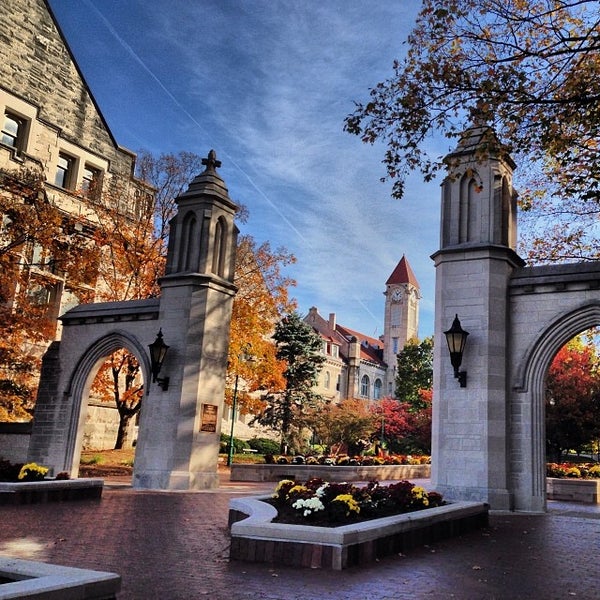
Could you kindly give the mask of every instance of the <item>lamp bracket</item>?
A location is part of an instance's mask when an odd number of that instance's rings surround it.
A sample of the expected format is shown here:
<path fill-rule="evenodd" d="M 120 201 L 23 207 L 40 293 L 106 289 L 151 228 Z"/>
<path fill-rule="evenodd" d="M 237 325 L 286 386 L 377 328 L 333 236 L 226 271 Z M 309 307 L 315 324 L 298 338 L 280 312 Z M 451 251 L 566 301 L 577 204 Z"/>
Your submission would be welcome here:
<path fill-rule="evenodd" d="M 169 386 L 169 381 L 170 381 L 169 377 L 160 378 L 156 377 L 154 381 L 163 391 L 167 391 Z"/>

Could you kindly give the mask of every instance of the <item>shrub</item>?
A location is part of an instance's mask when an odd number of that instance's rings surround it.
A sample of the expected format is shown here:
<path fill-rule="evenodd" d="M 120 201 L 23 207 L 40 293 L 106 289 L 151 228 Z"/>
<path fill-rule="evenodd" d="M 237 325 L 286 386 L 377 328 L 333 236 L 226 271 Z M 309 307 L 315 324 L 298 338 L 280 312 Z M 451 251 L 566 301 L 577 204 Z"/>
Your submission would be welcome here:
<path fill-rule="evenodd" d="M 80 458 L 80 463 L 86 465 L 91 465 L 100 464 L 104 461 L 104 457 L 100 454 L 96 454 L 91 456 L 85 457 Z"/>
<path fill-rule="evenodd" d="M 220 453 L 226 454 L 229 453 L 229 446 L 230 436 L 225 434 L 221 433 L 220 440 Z M 234 453 L 242 453 L 243 449 L 249 447 L 247 442 L 238 438 L 234 437 L 233 440 L 233 445 Z"/>
<path fill-rule="evenodd" d="M 0 481 L 11 482 L 18 481 L 18 476 L 24 463 L 18 463 L 14 464 L 7 460 L 0 460 Z"/>
<path fill-rule="evenodd" d="M 257 451 L 257 453 L 265 455 L 269 454 L 274 455 L 278 453 L 280 447 L 279 443 L 273 440 L 266 438 L 256 438 L 249 439 L 247 443 L 249 447 Z"/>

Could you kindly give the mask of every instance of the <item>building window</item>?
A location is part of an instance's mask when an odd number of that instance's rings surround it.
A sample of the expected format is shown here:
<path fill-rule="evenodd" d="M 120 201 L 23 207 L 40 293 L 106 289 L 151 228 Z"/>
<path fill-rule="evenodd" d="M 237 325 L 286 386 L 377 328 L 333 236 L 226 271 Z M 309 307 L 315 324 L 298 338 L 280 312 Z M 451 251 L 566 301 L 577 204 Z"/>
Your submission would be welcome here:
<path fill-rule="evenodd" d="M 100 188 L 101 174 L 100 170 L 86 164 L 83 170 L 81 190 L 84 196 L 92 199 L 98 198 Z"/>
<path fill-rule="evenodd" d="M 399 338 L 397 337 L 393 337 L 392 340 L 392 350 L 394 354 L 398 354 L 399 348 Z"/>
<path fill-rule="evenodd" d="M 368 375 L 364 375 L 361 380 L 361 396 L 367 398 L 369 398 L 369 394 L 370 382 Z"/>
<path fill-rule="evenodd" d="M 336 387 L 336 391 L 340 391 L 341 387 L 341 374 L 338 374 L 337 378 Z"/>
<path fill-rule="evenodd" d="M 338 358 L 339 356 L 339 347 L 336 345 L 332 345 L 332 355 L 334 358 Z"/>
<path fill-rule="evenodd" d="M 72 185 L 72 179 L 74 170 L 75 160 L 74 158 L 60 152 L 54 182 L 55 185 L 66 189 L 70 189 Z"/>
<path fill-rule="evenodd" d="M 331 377 L 329 372 L 327 370 L 324 375 L 324 385 L 325 389 L 329 389 L 330 387 L 330 381 Z"/>
<path fill-rule="evenodd" d="M 35 243 L 32 248 L 31 257 L 31 266 L 43 271 L 51 273 L 56 275 L 59 274 L 58 262 L 57 261 L 50 250 L 44 248 L 39 244 Z"/>
<path fill-rule="evenodd" d="M 4 115 L 4 122 L 1 134 L 1 142 L 6 145 L 13 147 L 18 151 L 22 150 L 24 146 L 24 140 L 26 125 L 26 121 L 23 119 L 11 113 L 7 112 Z"/>
<path fill-rule="evenodd" d="M 374 383 L 374 396 L 373 396 L 376 400 L 381 398 L 382 388 L 382 382 L 380 379 L 376 379 Z"/>

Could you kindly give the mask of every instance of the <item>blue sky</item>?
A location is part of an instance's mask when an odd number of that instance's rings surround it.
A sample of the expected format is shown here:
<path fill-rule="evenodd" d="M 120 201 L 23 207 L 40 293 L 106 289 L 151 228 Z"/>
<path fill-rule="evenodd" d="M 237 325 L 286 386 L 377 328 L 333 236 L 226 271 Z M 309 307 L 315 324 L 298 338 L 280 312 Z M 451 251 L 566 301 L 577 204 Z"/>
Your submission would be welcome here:
<path fill-rule="evenodd" d="M 287 271 L 299 284 L 291 291 L 303 315 L 314 305 L 325 316 L 334 311 L 341 324 L 374 336 L 382 334 L 385 281 L 405 253 L 421 285 L 420 338 L 433 334 L 434 270 L 430 255 L 439 248 L 439 182 L 424 184 L 418 174 L 409 177 L 405 198 L 398 202 L 390 197 L 391 184 L 378 181 L 384 174 L 382 145 L 369 146 L 343 131 L 343 118 L 353 110 L 354 102 L 367 100 L 369 87 L 391 75 L 393 59 L 401 57 L 420 4 L 417 0 L 94 0 L 50 0 L 51 6 L 86 79 L 118 143 L 134 151 L 145 149 L 154 153 L 188 151 L 204 156 L 213 147 L 222 163 L 221 172 L 233 200 L 247 205 L 251 216 L 240 230 L 276 247 L 285 246 L 299 261 Z M 444 155 L 450 147 L 442 140 L 429 149 L 434 156 Z"/>

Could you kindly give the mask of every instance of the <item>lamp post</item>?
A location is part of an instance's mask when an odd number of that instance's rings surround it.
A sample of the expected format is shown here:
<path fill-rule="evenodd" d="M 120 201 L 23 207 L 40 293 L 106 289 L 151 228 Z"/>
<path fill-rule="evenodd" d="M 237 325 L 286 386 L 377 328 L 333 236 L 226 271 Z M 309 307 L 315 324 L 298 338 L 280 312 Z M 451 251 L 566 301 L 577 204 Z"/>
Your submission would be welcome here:
<path fill-rule="evenodd" d="M 232 412 L 230 433 L 229 450 L 226 466 L 230 466 L 232 463 L 234 452 L 234 446 L 233 442 L 234 436 L 234 428 L 236 415 L 237 405 L 237 395 L 238 387 L 239 375 L 237 372 L 235 378 L 234 389 L 232 407 Z"/>
<path fill-rule="evenodd" d="M 451 363 L 454 369 L 454 377 L 458 379 L 460 387 L 466 387 L 467 375 L 467 371 L 459 371 L 461 364 L 467 337 L 470 334 L 462 328 L 457 314 L 450 329 L 444 332 L 448 346 L 450 355 Z"/>
<path fill-rule="evenodd" d="M 234 384 L 234 388 L 232 404 L 232 410 L 230 434 L 229 449 L 227 461 L 227 466 L 231 466 L 233 460 L 234 450 L 234 446 L 233 442 L 234 438 L 234 430 L 237 407 L 237 401 L 239 377 L 239 372 L 236 367 L 236 372 Z M 248 355 L 247 352 L 251 346 L 250 344 L 246 344 L 243 348 L 241 353 L 238 357 L 238 362 L 252 362 L 255 360 L 253 356 Z"/>

